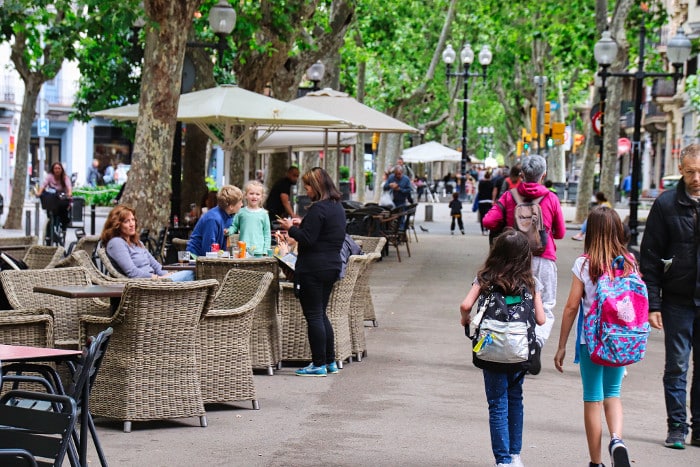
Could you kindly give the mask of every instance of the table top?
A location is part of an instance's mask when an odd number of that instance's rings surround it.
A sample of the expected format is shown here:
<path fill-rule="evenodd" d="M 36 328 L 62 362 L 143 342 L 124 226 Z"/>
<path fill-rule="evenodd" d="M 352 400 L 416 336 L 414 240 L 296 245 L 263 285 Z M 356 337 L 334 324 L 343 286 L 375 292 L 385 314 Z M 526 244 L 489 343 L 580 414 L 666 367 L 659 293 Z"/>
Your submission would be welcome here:
<path fill-rule="evenodd" d="M 69 298 L 112 298 L 121 297 L 124 290 L 124 284 L 109 285 L 111 286 L 101 285 L 73 286 L 35 286 L 32 292 L 39 293 L 44 293 Z"/>
<path fill-rule="evenodd" d="M 175 270 L 173 271 L 188 270 L 195 271 L 196 269 L 196 263 L 194 262 L 190 262 L 188 263 L 176 263 L 166 264 L 162 265 L 162 269 L 167 270 Z"/>
<path fill-rule="evenodd" d="M 82 352 L 77 350 L 69 350 L 13 345 L 8 345 L 0 344 L 0 361 L 4 362 L 23 361 L 54 361 L 69 360 L 82 354 Z"/>

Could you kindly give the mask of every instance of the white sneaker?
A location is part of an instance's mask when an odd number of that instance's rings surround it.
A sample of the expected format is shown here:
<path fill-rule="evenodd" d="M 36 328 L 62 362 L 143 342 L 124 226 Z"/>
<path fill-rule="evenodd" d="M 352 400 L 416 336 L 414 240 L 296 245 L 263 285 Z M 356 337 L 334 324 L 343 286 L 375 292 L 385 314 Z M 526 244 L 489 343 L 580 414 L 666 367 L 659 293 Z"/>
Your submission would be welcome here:
<path fill-rule="evenodd" d="M 524 467 L 524 465 L 519 454 L 512 454 L 511 457 L 511 467 Z"/>

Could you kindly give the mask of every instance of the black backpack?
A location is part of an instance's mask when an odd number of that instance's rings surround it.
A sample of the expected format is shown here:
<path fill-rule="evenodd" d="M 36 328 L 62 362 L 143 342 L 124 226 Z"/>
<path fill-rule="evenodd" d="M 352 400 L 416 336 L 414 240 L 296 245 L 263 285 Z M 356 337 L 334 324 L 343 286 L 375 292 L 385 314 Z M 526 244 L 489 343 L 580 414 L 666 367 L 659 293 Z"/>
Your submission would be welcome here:
<path fill-rule="evenodd" d="M 504 373 L 515 373 L 527 370 L 530 366 L 530 362 L 535 352 L 536 345 L 534 299 L 533 294 L 525 288 L 521 289 L 520 295 L 510 296 L 504 295 L 500 289 L 492 288 L 481 292 L 477 304 L 477 313 L 469 327 L 472 331 L 472 335 L 467 334 L 472 340 L 473 364 L 479 368 Z"/>

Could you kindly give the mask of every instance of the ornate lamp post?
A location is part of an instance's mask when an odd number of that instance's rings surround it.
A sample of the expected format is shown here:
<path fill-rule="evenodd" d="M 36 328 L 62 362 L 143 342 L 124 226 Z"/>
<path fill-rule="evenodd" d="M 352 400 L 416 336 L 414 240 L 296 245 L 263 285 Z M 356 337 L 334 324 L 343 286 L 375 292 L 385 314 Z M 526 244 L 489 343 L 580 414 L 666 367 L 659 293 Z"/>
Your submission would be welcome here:
<path fill-rule="evenodd" d="M 609 31 L 604 32 L 594 49 L 595 57 L 601 68 L 598 74 L 601 78 L 600 97 L 601 101 L 600 105 L 601 115 L 604 115 L 605 103 L 607 89 L 605 84 L 608 77 L 630 77 L 635 79 L 634 125 L 632 146 L 633 150 L 629 224 L 631 236 L 629 245 L 636 246 L 638 237 L 638 225 L 639 185 L 641 169 L 640 151 L 641 145 L 642 93 L 643 94 L 644 79 L 650 77 L 672 77 L 674 81 L 674 94 L 679 79 L 683 76 L 683 65 L 690 55 L 691 43 L 681 30 L 667 43 L 667 56 L 674 68 L 674 73 L 644 72 L 645 41 L 645 25 L 643 19 L 640 29 L 639 55 L 637 68 L 636 72 L 609 72 L 608 69 L 617 55 L 618 47 L 610 35 Z M 603 147 L 603 130 L 604 118 L 601 118 L 601 140 L 600 153 L 601 171 L 602 169 Z"/>
<path fill-rule="evenodd" d="M 469 43 L 467 43 L 460 53 L 460 57 L 463 69 L 461 72 L 452 72 L 451 68 L 456 58 L 456 53 L 450 44 L 448 44 L 442 55 L 443 60 L 446 65 L 446 74 L 448 85 L 451 77 L 458 77 L 463 79 L 463 105 L 460 172 L 461 176 L 459 188 L 460 194 L 460 199 L 466 199 L 465 187 L 468 155 L 467 150 L 468 108 L 469 89 L 468 91 L 469 79 L 472 77 L 482 77 L 485 82 L 487 74 L 487 67 L 491 64 L 492 58 L 492 54 L 487 45 L 484 45 L 479 53 L 478 58 L 482 68 L 482 72 L 469 72 L 474 59 L 474 53 Z"/>

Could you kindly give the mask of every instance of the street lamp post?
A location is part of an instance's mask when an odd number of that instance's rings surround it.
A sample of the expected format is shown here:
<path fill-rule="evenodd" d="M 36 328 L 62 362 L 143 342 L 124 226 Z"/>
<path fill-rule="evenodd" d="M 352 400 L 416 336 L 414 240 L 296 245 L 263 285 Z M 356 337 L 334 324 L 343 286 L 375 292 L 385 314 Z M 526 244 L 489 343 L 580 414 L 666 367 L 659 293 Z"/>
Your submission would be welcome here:
<path fill-rule="evenodd" d="M 478 55 L 479 61 L 482 67 L 482 72 L 470 72 L 470 67 L 474 59 L 474 53 L 470 44 L 466 44 L 460 53 L 460 57 L 464 71 L 458 72 L 452 72 L 451 68 L 456 58 L 456 53 L 450 44 L 448 44 L 442 55 L 443 60 L 446 65 L 446 74 L 448 85 L 450 81 L 450 77 L 459 77 L 463 79 L 463 105 L 460 172 L 461 176 L 459 188 L 460 194 L 460 199 L 465 200 L 466 196 L 465 189 L 467 161 L 468 160 L 467 145 L 468 113 L 468 104 L 469 92 L 468 90 L 469 78 L 474 77 L 482 77 L 485 82 L 487 69 L 492 60 L 492 54 L 487 45 L 484 45 Z"/>
<path fill-rule="evenodd" d="M 630 77 L 635 79 L 634 123 L 633 138 L 633 161 L 631 185 L 629 222 L 630 234 L 630 245 L 636 246 L 638 239 L 638 227 L 639 185 L 641 170 L 640 150 L 641 144 L 642 93 L 643 93 L 644 79 L 650 77 L 672 77 L 674 81 L 674 93 L 675 93 L 678 80 L 683 77 L 683 65 L 690 55 L 691 43 L 681 30 L 667 43 L 667 55 L 674 68 L 674 73 L 644 72 L 645 41 L 645 27 L 643 17 L 640 29 L 638 68 L 635 72 L 609 72 L 608 69 L 617 55 L 618 46 L 610 36 L 609 31 L 605 31 L 600 40 L 595 46 L 594 52 L 596 60 L 600 66 L 599 74 L 601 78 L 600 99 L 601 114 L 604 113 L 606 93 L 606 77 Z M 601 171 L 603 156 L 603 143 L 601 142 L 600 153 Z M 601 117 L 601 141 L 604 136 L 602 128 L 604 121 Z"/>

